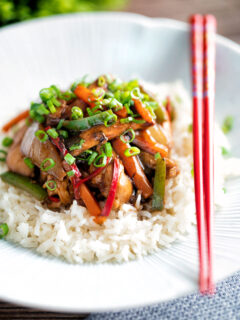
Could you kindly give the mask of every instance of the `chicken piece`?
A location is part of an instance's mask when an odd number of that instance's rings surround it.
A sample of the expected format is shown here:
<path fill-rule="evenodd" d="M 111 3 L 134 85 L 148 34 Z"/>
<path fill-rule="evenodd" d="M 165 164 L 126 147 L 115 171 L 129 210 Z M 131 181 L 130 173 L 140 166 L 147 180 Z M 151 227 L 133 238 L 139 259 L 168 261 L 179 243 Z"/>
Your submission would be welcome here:
<path fill-rule="evenodd" d="M 8 166 L 9 170 L 20 174 L 25 176 L 32 177 L 34 174 L 34 169 L 30 169 L 25 163 L 24 160 L 24 156 L 21 151 L 21 143 L 27 129 L 27 126 L 23 126 L 17 133 L 14 139 L 14 141 L 12 145 L 9 149 L 9 150 L 6 161 Z"/>
<path fill-rule="evenodd" d="M 68 146 L 70 146 L 74 144 L 79 142 L 80 138 L 81 139 L 85 140 L 81 148 L 82 149 L 73 150 L 72 155 L 76 156 L 83 152 L 84 151 L 109 140 L 111 140 L 119 136 L 128 129 L 131 128 L 134 130 L 140 130 L 145 128 L 150 125 L 146 123 L 141 124 L 135 123 L 131 123 L 121 124 L 118 120 L 118 122 L 111 126 L 109 127 L 104 126 L 106 125 L 101 125 L 95 126 L 88 130 L 81 132 L 79 136 L 73 138 L 68 141 Z"/>
<path fill-rule="evenodd" d="M 66 176 L 66 172 L 64 170 L 62 166 L 62 161 L 60 156 L 55 146 L 48 140 L 44 142 L 40 142 L 40 141 L 35 135 L 36 130 L 45 130 L 42 126 L 35 122 L 27 130 L 21 143 L 21 150 L 23 154 L 31 159 L 34 164 L 40 168 L 43 161 L 47 158 L 52 158 L 55 163 L 54 167 L 48 170 L 48 173 L 55 177 L 57 180 L 63 181 L 64 177 Z"/>
<path fill-rule="evenodd" d="M 113 209 L 118 209 L 123 203 L 127 203 L 131 197 L 133 191 L 133 187 L 130 178 L 125 174 L 123 165 L 121 161 L 119 159 L 119 179 L 118 181 L 116 193 L 113 205 Z M 99 188 L 100 191 L 105 198 L 107 198 L 111 185 L 113 174 L 113 161 L 111 161 L 107 167 L 98 175 L 93 178 L 92 178 L 90 182 L 93 187 Z M 92 172 L 96 170 L 96 169 L 92 164 L 89 171 Z"/>
<path fill-rule="evenodd" d="M 66 206 L 72 203 L 72 194 L 69 190 L 68 187 L 69 181 L 66 177 L 63 181 L 61 181 L 54 179 L 54 177 L 50 175 L 48 175 L 46 183 L 43 186 L 43 188 L 46 188 L 49 196 L 58 196 L 60 200 L 59 202 L 53 202 L 48 205 L 52 208 L 58 208 L 62 205 Z M 56 189 L 52 191 L 47 188 L 47 182 L 52 180 L 53 181 L 55 181 L 56 185 Z"/>
<path fill-rule="evenodd" d="M 147 152 L 141 151 L 140 156 L 139 154 L 142 164 L 143 162 L 143 165 L 151 169 L 156 169 L 156 162 L 157 160 L 153 157 L 155 156 Z M 167 179 L 173 178 L 179 174 L 179 170 L 175 162 L 172 160 L 168 158 L 165 158 L 167 170 L 167 174 L 166 175 Z"/>

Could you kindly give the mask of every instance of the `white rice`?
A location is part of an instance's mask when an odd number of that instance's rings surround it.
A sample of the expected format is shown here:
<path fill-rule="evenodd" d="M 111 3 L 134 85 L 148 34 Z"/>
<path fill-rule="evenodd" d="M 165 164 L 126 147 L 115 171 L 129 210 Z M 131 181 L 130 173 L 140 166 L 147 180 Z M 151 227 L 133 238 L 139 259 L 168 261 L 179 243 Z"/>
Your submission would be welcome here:
<path fill-rule="evenodd" d="M 67 261 L 77 263 L 94 261 L 98 262 L 111 261 L 121 262 L 131 260 L 153 252 L 160 248 L 168 246 L 177 239 L 181 238 L 192 230 L 195 222 L 194 187 L 192 173 L 192 135 L 188 129 L 192 122 L 191 109 L 191 101 L 180 82 L 170 84 L 154 84 L 144 83 L 145 87 L 155 93 L 157 98 L 161 101 L 168 95 L 174 103 L 176 111 L 176 119 L 173 124 L 174 146 L 172 152 L 172 157 L 178 164 L 180 173 L 177 177 L 168 181 L 166 188 L 166 197 L 165 210 L 161 212 L 151 213 L 141 209 L 140 202 L 140 196 L 137 200 L 136 207 L 125 203 L 118 212 L 113 212 L 103 226 L 97 225 L 84 207 L 78 206 L 75 201 L 69 210 L 64 210 L 60 213 L 51 211 L 26 193 L 5 183 L 0 180 L 0 222 L 7 222 L 9 229 L 8 240 L 18 243 L 24 247 L 35 248 L 40 254 L 51 254 L 55 256 L 64 257 Z M 221 155 L 221 146 L 229 147 L 228 142 L 220 130 L 216 127 L 216 163 L 215 167 L 218 172 L 215 182 L 216 192 L 216 203 L 220 203 L 219 199 L 224 199 L 223 185 L 225 177 L 234 173 L 229 168 L 234 169 L 236 175 L 236 168 L 240 171 L 239 159 L 224 160 Z M 6 165 L 1 164 L 0 169 L 1 173 L 6 170 Z M 226 161 L 230 161 L 234 166 L 226 165 Z M 228 167 L 228 173 L 224 169 Z"/>

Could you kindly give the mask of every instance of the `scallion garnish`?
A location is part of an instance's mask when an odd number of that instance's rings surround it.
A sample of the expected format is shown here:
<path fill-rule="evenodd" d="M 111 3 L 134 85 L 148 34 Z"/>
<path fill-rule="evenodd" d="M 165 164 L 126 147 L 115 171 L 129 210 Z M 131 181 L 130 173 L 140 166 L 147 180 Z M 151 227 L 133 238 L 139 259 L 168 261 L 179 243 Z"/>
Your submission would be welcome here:
<path fill-rule="evenodd" d="M 70 170 L 72 171 L 68 171 L 67 174 L 68 177 L 73 177 L 75 174 L 74 170 Z"/>
<path fill-rule="evenodd" d="M 82 139 L 78 142 L 80 143 L 74 144 L 68 149 L 71 151 L 77 150 L 81 149 L 83 144 L 84 144 L 85 140 L 83 139 Z"/>
<path fill-rule="evenodd" d="M 229 133 L 231 131 L 233 127 L 234 120 L 232 116 L 227 116 L 224 120 L 222 127 L 222 130 L 224 133 L 225 134 Z"/>
<path fill-rule="evenodd" d="M 101 149 L 106 156 L 110 158 L 111 156 L 112 158 L 112 147 L 110 142 L 108 142 L 104 144 Z"/>
<path fill-rule="evenodd" d="M 31 159 L 27 157 L 24 158 L 24 163 L 31 169 L 35 168 L 34 167 L 34 165 Z"/>
<path fill-rule="evenodd" d="M 67 131 L 65 130 L 59 130 L 59 135 L 63 137 L 65 139 L 69 138 L 67 137 L 69 136 Z"/>
<path fill-rule="evenodd" d="M 127 130 L 120 136 L 121 141 L 125 143 L 130 143 L 134 140 L 136 135 L 135 134 L 134 130 L 131 128 Z M 125 136 L 128 136 L 128 139 L 125 139 Z M 129 134 L 131 134 L 131 137 L 129 137 Z"/>
<path fill-rule="evenodd" d="M 0 157 L 0 161 L 5 162 L 6 161 L 7 153 L 5 150 L 0 149 L 0 156 L 1 154 L 4 156 Z"/>
<path fill-rule="evenodd" d="M 106 81 L 104 77 L 102 76 L 101 75 L 98 79 L 98 86 L 103 87 L 106 83 Z"/>
<path fill-rule="evenodd" d="M 74 157 L 69 153 L 67 153 L 64 157 L 65 161 L 70 165 L 72 165 L 75 161 L 76 160 L 75 157 Z"/>
<path fill-rule="evenodd" d="M 102 88 L 96 88 L 92 90 L 92 92 L 96 100 L 98 100 L 104 97 L 105 93 L 105 90 Z"/>
<path fill-rule="evenodd" d="M 58 138 L 58 134 L 56 130 L 53 128 L 47 130 L 47 134 L 54 139 Z"/>
<path fill-rule="evenodd" d="M 88 165 L 91 165 L 95 159 L 98 155 L 98 153 L 96 152 L 92 152 L 88 158 L 87 161 Z"/>
<path fill-rule="evenodd" d="M 71 110 L 72 112 L 71 118 L 74 120 L 77 120 L 83 118 L 83 113 L 81 109 L 79 107 L 75 106 L 74 107 L 73 106 Z"/>
<path fill-rule="evenodd" d="M 131 97 L 134 99 L 138 99 L 142 98 L 142 95 L 139 88 L 138 87 L 134 87 L 136 88 L 132 89 L 131 93 Z"/>
<path fill-rule="evenodd" d="M 56 129 L 59 130 L 61 129 L 64 121 L 64 119 L 61 119 L 58 124 Z"/>
<path fill-rule="evenodd" d="M 9 231 L 9 227 L 8 227 L 7 223 L 3 223 L 1 224 L 0 225 L 0 239 L 1 239 L 7 235 Z"/>
<path fill-rule="evenodd" d="M 157 152 L 154 156 L 155 160 L 159 159 L 160 157 L 161 159 L 161 156 L 159 152 Z"/>
<path fill-rule="evenodd" d="M 106 165 L 107 161 L 107 156 L 103 153 L 99 155 L 96 157 L 96 158 L 94 162 L 94 166 L 97 167 L 104 167 Z"/>
<path fill-rule="evenodd" d="M 48 182 L 47 180 L 46 186 L 48 190 L 52 191 L 56 190 L 57 186 L 57 183 L 53 180 L 49 180 Z"/>
<path fill-rule="evenodd" d="M 116 123 L 117 121 L 117 116 L 114 114 L 110 114 L 105 118 L 104 123 L 105 127 L 108 127 Z"/>
<path fill-rule="evenodd" d="M 35 132 L 35 136 L 37 137 L 40 142 L 46 142 L 44 141 L 48 140 L 48 135 L 43 130 L 39 130 Z"/>
<path fill-rule="evenodd" d="M 140 149 L 136 147 L 131 147 L 129 148 L 124 151 L 124 155 L 127 157 L 135 156 L 139 154 L 140 154 Z"/>
<path fill-rule="evenodd" d="M 41 104 L 36 108 L 36 112 L 41 115 L 48 115 L 49 114 L 49 110 L 43 105 L 45 104 Z"/>
<path fill-rule="evenodd" d="M 7 147 L 11 146 L 13 142 L 13 139 L 9 137 L 5 137 L 2 141 L 2 146 Z"/>
<path fill-rule="evenodd" d="M 40 169 L 45 172 L 51 169 L 55 166 L 55 161 L 51 158 L 45 158 L 47 159 L 43 160 L 40 166 Z M 50 163 L 49 164 L 46 168 L 45 166 L 46 163 Z"/>

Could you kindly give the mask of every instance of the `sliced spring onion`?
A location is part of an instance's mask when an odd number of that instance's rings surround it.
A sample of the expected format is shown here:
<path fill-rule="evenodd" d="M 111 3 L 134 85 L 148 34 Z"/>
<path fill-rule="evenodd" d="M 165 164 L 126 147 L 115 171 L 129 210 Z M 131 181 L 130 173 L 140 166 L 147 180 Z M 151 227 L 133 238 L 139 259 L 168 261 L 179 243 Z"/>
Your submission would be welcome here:
<path fill-rule="evenodd" d="M 74 121 L 75 120 L 83 118 L 83 111 L 81 110 L 82 109 L 76 106 L 75 106 L 71 108 L 72 113 L 71 117 Z"/>
<path fill-rule="evenodd" d="M 106 165 L 107 161 L 107 156 L 103 153 L 99 155 L 96 157 L 96 158 L 94 162 L 94 166 L 97 167 L 104 167 Z"/>
<path fill-rule="evenodd" d="M 47 159 L 43 160 L 40 166 L 40 169 L 45 172 L 51 169 L 55 166 L 55 161 L 51 158 L 45 158 Z M 50 163 L 49 164 L 46 168 L 45 166 L 46 163 Z"/>
<path fill-rule="evenodd" d="M 76 160 L 75 157 L 74 157 L 69 153 L 67 153 L 64 157 L 65 161 L 70 165 L 72 165 L 75 161 Z"/>
<path fill-rule="evenodd" d="M 70 130 L 77 131 L 83 131 L 89 129 L 94 126 L 102 124 L 104 124 L 104 122 L 107 118 L 108 117 L 114 115 L 111 109 L 92 116 L 77 120 L 65 121 L 63 122 L 63 126 L 68 129 Z"/>
<path fill-rule="evenodd" d="M 166 177 L 166 160 L 161 157 L 157 159 L 157 161 L 154 179 L 154 188 L 152 204 L 152 209 L 155 210 L 163 210 L 164 206 L 165 185 Z"/>
<path fill-rule="evenodd" d="M 114 114 L 110 115 L 112 114 L 108 115 L 104 121 L 104 125 L 107 127 L 109 127 L 116 123 L 117 121 L 117 115 Z"/>
<path fill-rule="evenodd" d="M 29 113 L 30 117 L 31 118 L 36 121 L 40 123 L 43 123 L 45 120 L 44 116 L 40 115 L 36 112 L 36 110 L 31 109 Z"/>
<path fill-rule="evenodd" d="M 7 147 L 11 146 L 13 142 L 13 139 L 9 137 L 5 137 L 2 141 L 2 146 Z"/>
<path fill-rule="evenodd" d="M 64 121 L 64 119 L 61 119 L 58 124 L 56 129 L 59 130 L 61 129 Z"/>
<path fill-rule="evenodd" d="M 29 178 L 13 172 L 6 172 L 2 174 L 1 173 L 0 177 L 3 181 L 18 188 L 27 192 L 30 194 L 35 198 L 40 201 L 44 200 L 47 196 L 47 191 L 40 186 L 40 185 L 35 182 L 34 182 Z"/>
<path fill-rule="evenodd" d="M 69 136 L 67 131 L 65 130 L 59 130 L 59 135 L 63 137 L 65 139 L 69 138 L 67 137 Z"/>
<path fill-rule="evenodd" d="M 9 230 L 9 228 L 7 224 L 6 223 L 2 223 L 1 225 L 0 223 L 0 239 L 2 239 L 8 234 Z"/>
<path fill-rule="evenodd" d="M 139 87 L 136 87 L 132 89 L 131 93 L 131 97 L 134 99 L 139 99 L 143 97 L 140 91 Z"/>
<path fill-rule="evenodd" d="M 47 130 L 47 134 L 54 139 L 55 139 L 59 136 L 58 135 L 57 131 L 53 128 Z"/>
<path fill-rule="evenodd" d="M 31 159 L 27 157 L 24 158 L 24 163 L 31 169 L 35 168 L 34 167 L 34 165 Z"/>
<path fill-rule="evenodd" d="M 40 142 L 44 142 L 48 140 L 48 136 L 46 132 L 42 130 L 39 130 L 35 132 L 35 136 L 37 137 Z"/>
<path fill-rule="evenodd" d="M 135 156 L 139 154 L 140 154 L 140 149 L 136 147 L 131 147 L 129 148 L 124 151 L 124 155 L 127 157 Z"/>
<path fill-rule="evenodd" d="M 50 100 L 48 100 L 47 103 L 48 106 L 50 111 L 52 114 L 56 112 L 56 109 L 52 101 Z"/>
<path fill-rule="evenodd" d="M 230 133 L 229 132 L 232 130 L 234 122 L 234 118 L 231 116 L 227 116 L 224 120 L 222 127 L 222 131 L 224 132 L 224 134 Z"/>
<path fill-rule="evenodd" d="M 131 128 L 127 130 L 120 136 L 121 141 L 125 143 L 130 143 L 134 140 L 136 135 L 135 134 L 134 130 Z M 126 141 L 125 137 L 127 134 L 128 138 Z M 131 137 L 129 137 L 129 134 L 131 134 Z"/>
<path fill-rule="evenodd" d="M 92 155 L 91 153 L 87 160 L 88 165 L 91 165 L 95 159 L 98 155 L 98 153 L 96 152 L 92 152 Z"/>
<path fill-rule="evenodd" d="M 40 90 L 39 95 L 43 102 L 46 102 L 51 99 L 56 95 L 56 93 L 54 89 L 50 87 L 51 88 L 44 88 Z"/>
<path fill-rule="evenodd" d="M 48 182 L 47 180 L 46 186 L 48 190 L 52 191 L 56 190 L 57 186 L 57 183 L 53 180 L 49 180 Z"/>
<path fill-rule="evenodd" d="M 101 75 L 98 79 L 98 86 L 103 87 L 106 83 L 106 81 L 104 77 L 102 76 Z"/>
<path fill-rule="evenodd" d="M 85 140 L 83 139 L 82 139 L 78 142 L 80 143 L 74 144 L 69 148 L 70 151 L 77 150 L 81 149 L 83 144 L 84 144 Z"/>
<path fill-rule="evenodd" d="M 110 142 L 108 142 L 104 144 L 101 148 L 103 152 L 106 156 L 110 158 L 111 156 L 112 158 L 112 147 Z"/>
<path fill-rule="evenodd" d="M 68 177 L 73 177 L 75 174 L 74 170 L 70 170 L 72 171 L 68 171 L 67 174 Z"/>
<path fill-rule="evenodd" d="M 222 155 L 225 156 L 229 156 L 230 154 L 229 150 L 224 147 L 221 147 Z"/>
<path fill-rule="evenodd" d="M 1 154 L 4 156 L 0 157 L 0 161 L 5 162 L 6 161 L 7 153 L 5 150 L 0 149 L 0 156 Z"/>
<path fill-rule="evenodd" d="M 155 160 L 159 159 L 160 157 L 161 159 L 161 156 L 159 152 L 157 152 L 154 156 Z"/>
<path fill-rule="evenodd" d="M 105 90 L 102 88 L 96 88 L 92 90 L 92 92 L 96 100 L 98 100 L 104 97 L 105 93 Z"/>
<path fill-rule="evenodd" d="M 134 119 L 134 117 L 132 116 L 127 117 L 129 118 L 120 119 L 120 123 L 124 124 L 127 123 L 133 122 L 135 123 L 142 124 L 146 122 L 145 120 L 141 119 Z"/>
<path fill-rule="evenodd" d="M 49 110 L 43 105 L 45 104 L 40 104 L 36 109 L 37 113 L 41 115 L 48 115 L 49 114 Z"/>

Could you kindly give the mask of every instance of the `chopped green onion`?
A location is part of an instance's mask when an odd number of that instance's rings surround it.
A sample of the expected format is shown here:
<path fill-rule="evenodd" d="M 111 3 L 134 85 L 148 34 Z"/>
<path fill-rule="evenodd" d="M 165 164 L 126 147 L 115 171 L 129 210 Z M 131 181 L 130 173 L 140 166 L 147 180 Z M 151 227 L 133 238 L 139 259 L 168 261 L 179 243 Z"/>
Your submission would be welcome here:
<path fill-rule="evenodd" d="M 88 165 L 91 165 L 95 159 L 98 155 L 98 153 L 96 152 L 92 152 L 92 155 L 91 153 L 87 160 Z"/>
<path fill-rule="evenodd" d="M 69 153 L 67 153 L 64 157 L 65 161 L 70 165 L 72 165 L 75 161 L 76 160 L 75 157 L 74 157 Z"/>
<path fill-rule="evenodd" d="M 70 170 L 72 171 L 68 171 L 67 174 L 68 177 L 73 177 L 75 174 L 74 170 Z"/>
<path fill-rule="evenodd" d="M 192 123 L 188 125 L 188 132 L 190 132 L 191 134 L 193 127 Z"/>
<path fill-rule="evenodd" d="M 222 189 L 224 193 L 225 195 L 227 191 L 226 187 L 223 187 Z"/>
<path fill-rule="evenodd" d="M 59 136 L 58 135 L 57 131 L 53 128 L 47 130 L 47 134 L 54 139 L 55 139 Z"/>
<path fill-rule="evenodd" d="M 229 132 L 232 130 L 234 122 L 234 118 L 231 116 L 227 116 L 224 120 L 222 127 L 222 131 L 224 132 L 224 134 L 230 133 Z"/>
<path fill-rule="evenodd" d="M 225 147 L 221 147 L 222 154 L 223 156 L 227 156 L 230 155 L 229 149 L 228 151 Z"/>
<path fill-rule="evenodd" d="M 140 154 L 140 149 L 136 147 L 131 147 L 127 149 L 124 151 L 124 154 L 126 157 L 135 156 L 139 154 Z"/>
<path fill-rule="evenodd" d="M 59 130 L 61 129 L 64 121 L 64 119 L 61 119 L 58 124 L 56 129 Z"/>
<path fill-rule="evenodd" d="M 191 174 L 193 178 L 194 176 L 194 170 L 193 165 L 192 163 Z"/>
<path fill-rule="evenodd" d="M 101 149 L 104 149 L 102 150 L 106 156 L 110 158 L 111 156 L 112 158 L 112 147 L 110 142 L 108 142 L 104 144 Z"/>
<path fill-rule="evenodd" d="M 13 139 L 9 137 L 5 137 L 2 141 L 2 146 L 7 147 L 11 146 L 13 142 Z"/>
<path fill-rule="evenodd" d="M 27 157 L 24 158 L 24 163 L 31 169 L 35 168 L 34 167 L 34 164 L 33 164 L 31 159 Z"/>
<path fill-rule="evenodd" d="M 102 98 L 103 98 L 103 97 L 105 94 L 105 90 L 102 88 L 96 88 L 92 90 L 92 92 L 95 98 L 98 100 Z"/>
<path fill-rule="evenodd" d="M 96 158 L 94 162 L 94 166 L 97 167 L 104 167 L 106 165 L 107 161 L 107 156 L 103 153 L 98 156 Z"/>
<path fill-rule="evenodd" d="M 130 143 L 134 140 L 136 135 L 135 134 L 134 130 L 131 128 L 127 130 L 120 136 L 121 141 L 125 143 Z M 124 138 L 126 134 L 127 136 L 128 134 L 129 139 L 127 140 Z M 129 132 L 131 135 L 131 137 L 129 137 Z"/>
<path fill-rule="evenodd" d="M 55 166 L 55 161 L 51 158 L 45 158 L 47 159 L 43 160 L 40 166 L 40 169 L 45 172 L 51 169 Z M 50 163 L 49 164 L 46 168 L 45 166 L 46 163 Z"/>
<path fill-rule="evenodd" d="M 82 139 L 78 142 L 80 143 L 74 144 L 69 148 L 70 151 L 77 150 L 81 149 L 83 144 L 84 144 L 85 140 L 83 139 Z"/>
<path fill-rule="evenodd" d="M 131 93 L 131 97 L 134 99 L 138 99 L 142 98 L 142 95 L 139 88 L 138 87 L 134 87 L 136 88 L 132 89 Z"/>
<path fill-rule="evenodd" d="M 104 123 L 105 127 L 109 127 L 116 123 L 117 121 L 117 116 L 115 114 L 112 114 L 108 115 L 104 121 Z"/>
<path fill-rule="evenodd" d="M 47 180 L 46 186 L 48 190 L 52 191 L 56 190 L 57 186 L 57 183 L 53 180 L 49 180 L 48 182 Z"/>
<path fill-rule="evenodd" d="M 67 131 L 65 130 L 59 130 L 59 135 L 63 137 L 65 139 L 69 138 L 67 137 L 69 136 Z"/>
<path fill-rule="evenodd" d="M 35 132 L 35 136 L 37 137 L 40 142 L 46 142 L 44 141 L 48 140 L 48 135 L 43 130 L 39 130 Z"/>
<path fill-rule="evenodd" d="M 2 238 L 5 237 L 8 233 L 9 232 L 9 228 L 7 224 L 6 223 L 2 223 L 1 225 L 0 223 L 0 239 L 4 239 Z"/>
<path fill-rule="evenodd" d="M 75 106 L 71 108 L 72 113 L 71 117 L 74 121 L 75 120 L 83 118 L 83 113 L 81 109 L 79 107 Z"/>
<path fill-rule="evenodd" d="M 101 75 L 98 79 L 98 86 L 103 87 L 106 83 L 106 81 L 104 77 L 102 76 Z"/>
<path fill-rule="evenodd" d="M 153 112 L 153 108 L 149 105 L 148 104 L 145 108 L 148 110 L 149 110 L 150 113 L 153 119 L 156 119 L 156 115 L 154 111 Z"/>
<path fill-rule="evenodd" d="M 56 109 L 52 101 L 50 99 L 49 101 L 48 99 L 47 104 L 51 113 L 55 113 L 56 111 Z"/>
<path fill-rule="evenodd" d="M 36 108 L 36 112 L 41 115 L 48 115 L 49 114 L 49 110 L 43 105 L 45 104 L 41 104 Z"/>
<path fill-rule="evenodd" d="M 0 154 L 4 155 L 2 156 L 4 157 L 0 157 L 0 161 L 5 162 L 6 161 L 7 153 L 5 150 L 0 149 Z"/>
<path fill-rule="evenodd" d="M 50 88 L 52 88 L 55 92 L 57 97 L 58 97 L 62 94 L 61 93 L 60 89 L 55 86 L 57 85 L 51 85 Z"/>
<path fill-rule="evenodd" d="M 157 152 L 154 156 L 155 160 L 159 159 L 160 157 L 161 159 L 161 156 L 159 152 Z"/>
<path fill-rule="evenodd" d="M 141 124 L 145 123 L 145 120 L 141 119 L 134 119 L 133 116 L 129 116 L 128 118 L 120 119 L 120 123 L 121 123 L 123 124 L 132 122 Z"/>
<path fill-rule="evenodd" d="M 50 87 L 51 88 L 44 88 L 40 90 L 39 95 L 43 102 L 46 102 L 51 99 L 56 95 L 56 93 L 54 89 Z"/>
<path fill-rule="evenodd" d="M 30 113 L 30 117 L 34 120 L 40 123 L 42 123 L 46 120 L 45 119 L 43 115 L 39 115 L 36 111 L 37 110 L 31 109 L 29 115 Z"/>

